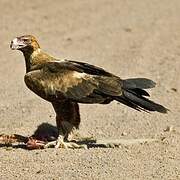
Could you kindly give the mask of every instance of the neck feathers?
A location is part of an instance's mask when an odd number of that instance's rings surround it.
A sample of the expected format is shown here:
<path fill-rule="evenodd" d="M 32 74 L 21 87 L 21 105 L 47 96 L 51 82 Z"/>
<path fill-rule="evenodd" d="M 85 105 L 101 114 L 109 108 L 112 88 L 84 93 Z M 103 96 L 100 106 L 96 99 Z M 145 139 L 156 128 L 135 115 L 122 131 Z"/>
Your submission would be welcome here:
<path fill-rule="evenodd" d="M 32 70 L 34 66 L 35 66 L 48 62 L 52 61 L 54 58 L 45 53 L 39 48 L 35 49 L 37 50 L 23 52 L 25 58 L 26 66 L 26 73 Z"/>

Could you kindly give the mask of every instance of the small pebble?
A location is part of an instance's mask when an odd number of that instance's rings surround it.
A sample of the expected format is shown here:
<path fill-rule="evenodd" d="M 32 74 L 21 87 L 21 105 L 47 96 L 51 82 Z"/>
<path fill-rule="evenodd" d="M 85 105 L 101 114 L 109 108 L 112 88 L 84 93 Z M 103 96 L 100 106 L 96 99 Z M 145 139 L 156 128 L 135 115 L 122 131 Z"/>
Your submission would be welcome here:
<path fill-rule="evenodd" d="M 69 41 L 72 41 L 72 39 L 70 37 L 65 40 Z"/>
<path fill-rule="evenodd" d="M 172 126 L 167 126 L 164 130 L 164 132 L 171 132 L 175 131 L 174 127 Z"/>
<path fill-rule="evenodd" d="M 122 131 L 121 136 L 127 136 L 127 132 L 123 132 Z"/>
<path fill-rule="evenodd" d="M 128 32 L 132 32 L 132 29 L 130 28 L 124 28 L 124 31 Z"/>
<path fill-rule="evenodd" d="M 171 88 L 172 91 L 177 92 L 177 89 L 175 88 Z"/>
<path fill-rule="evenodd" d="M 35 173 L 39 174 L 41 171 L 42 170 L 39 170 Z"/>

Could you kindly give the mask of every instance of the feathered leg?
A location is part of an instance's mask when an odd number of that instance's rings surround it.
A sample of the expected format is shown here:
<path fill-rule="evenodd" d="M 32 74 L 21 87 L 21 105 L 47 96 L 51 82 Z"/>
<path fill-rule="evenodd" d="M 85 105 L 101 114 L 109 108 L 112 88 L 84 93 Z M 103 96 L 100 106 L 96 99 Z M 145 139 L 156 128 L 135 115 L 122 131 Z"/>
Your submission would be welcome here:
<path fill-rule="evenodd" d="M 77 103 L 69 101 L 64 101 L 62 102 L 56 102 L 52 103 L 53 106 L 56 113 L 56 122 L 59 133 L 58 139 L 54 142 L 54 141 L 47 144 L 46 147 L 53 146 L 54 146 L 57 148 L 86 148 L 73 142 L 68 142 L 68 136 L 73 130 L 74 129 L 79 127 L 80 121 L 79 107 Z"/>

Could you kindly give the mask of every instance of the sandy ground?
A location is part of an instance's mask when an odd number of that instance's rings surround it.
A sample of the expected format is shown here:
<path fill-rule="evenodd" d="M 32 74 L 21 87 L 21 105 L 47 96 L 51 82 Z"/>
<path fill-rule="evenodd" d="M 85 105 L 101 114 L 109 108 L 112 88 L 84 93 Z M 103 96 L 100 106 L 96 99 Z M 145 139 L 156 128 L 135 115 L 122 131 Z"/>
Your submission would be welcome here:
<path fill-rule="evenodd" d="M 156 113 L 149 114 L 137 112 L 129 108 L 114 102 L 109 105 L 81 105 L 81 116 L 82 120 L 79 132 L 84 136 L 92 136 L 98 138 L 120 138 L 124 139 L 137 138 L 161 138 L 165 140 L 151 143 L 123 146 L 114 149 L 108 148 L 92 148 L 87 150 L 79 149 L 72 150 L 52 149 L 28 151 L 23 149 L 13 149 L 9 151 L 5 148 L 0 148 L 0 180 L 33 179 L 138 179 L 160 179 L 171 180 L 180 179 L 180 0 L 174 0 L 110 0 L 58 0 L 19 1 L 1 0 L 0 5 L 0 83 L 0 133 L 30 135 L 36 130 L 37 126 L 45 122 L 55 125 L 54 113 L 50 104 L 42 100 L 27 89 L 23 81 L 25 71 L 23 55 L 19 52 L 9 50 L 9 41 L 18 35 L 33 34 L 38 38 L 43 49 L 56 57 L 84 61 L 100 66 L 123 78 L 136 77 L 145 77 L 150 78 L 157 82 L 157 87 L 150 91 L 153 99 L 168 107 L 171 111 L 167 115 Z M 169 126 L 173 126 L 174 130 L 170 132 L 164 131 Z"/>

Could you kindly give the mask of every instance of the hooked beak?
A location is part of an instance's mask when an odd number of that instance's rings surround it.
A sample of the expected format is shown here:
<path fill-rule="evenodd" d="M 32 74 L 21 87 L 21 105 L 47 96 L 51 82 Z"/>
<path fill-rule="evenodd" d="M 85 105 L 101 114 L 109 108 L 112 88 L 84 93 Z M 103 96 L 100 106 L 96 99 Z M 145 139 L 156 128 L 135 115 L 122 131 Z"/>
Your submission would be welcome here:
<path fill-rule="evenodd" d="M 23 43 L 20 39 L 16 38 L 12 40 L 10 44 L 10 48 L 13 50 L 17 50 L 22 48 L 26 46 L 27 45 Z"/>

